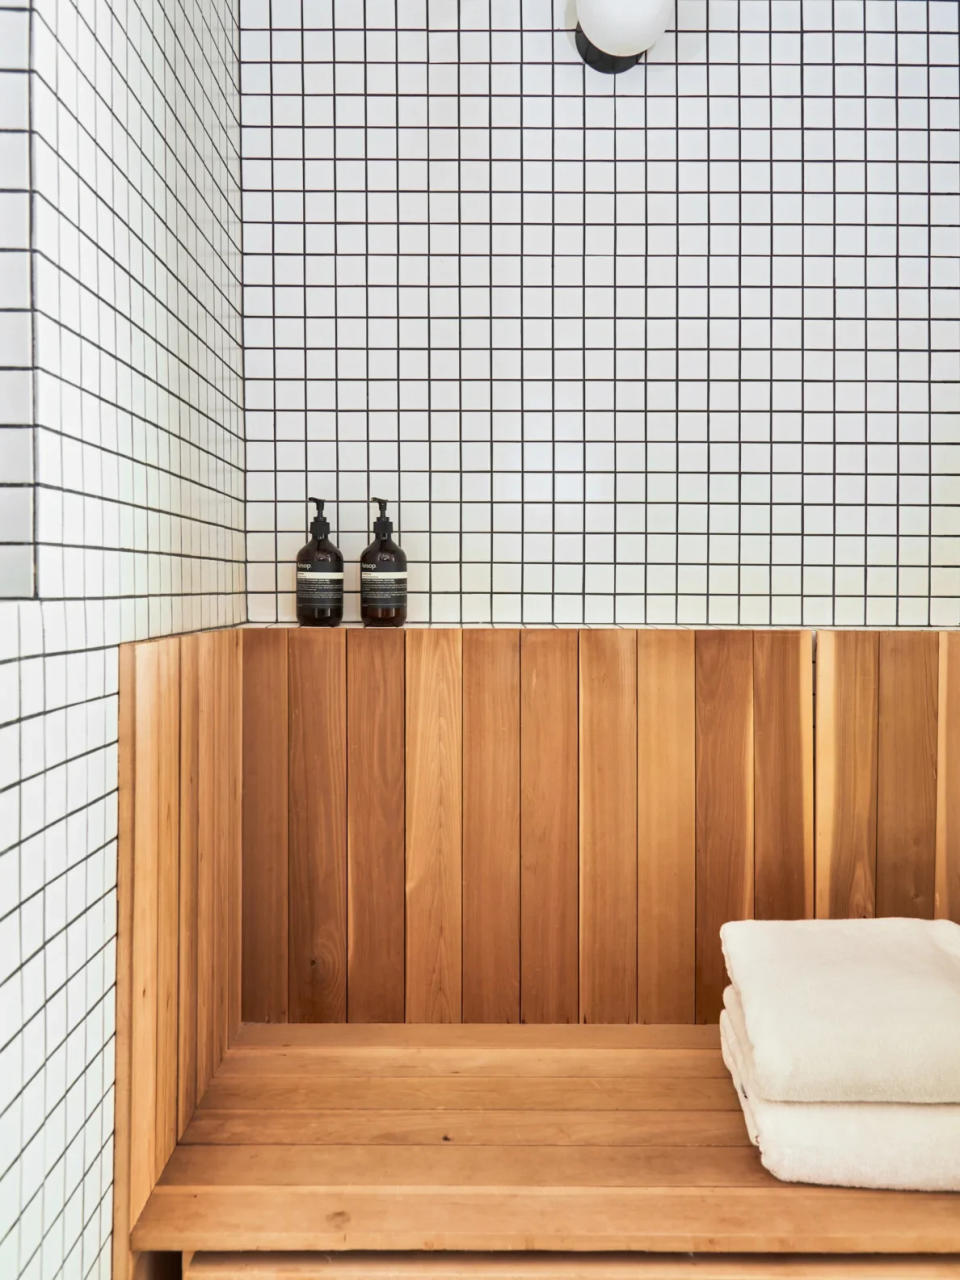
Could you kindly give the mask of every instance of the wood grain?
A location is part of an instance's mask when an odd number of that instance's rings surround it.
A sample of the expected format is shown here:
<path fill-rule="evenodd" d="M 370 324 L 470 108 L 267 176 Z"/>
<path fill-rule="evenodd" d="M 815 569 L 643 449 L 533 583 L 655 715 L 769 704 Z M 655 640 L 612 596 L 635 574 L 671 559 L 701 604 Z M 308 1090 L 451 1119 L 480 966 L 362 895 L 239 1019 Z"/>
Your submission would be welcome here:
<path fill-rule="evenodd" d="M 719 1016 L 726 977 L 719 941 L 719 928 L 727 921 L 753 917 L 754 904 L 754 830 L 753 637 L 750 632 L 700 631 L 696 634 L 696 737 L 697 769 L 696 792 L 697 882 L 696 1011 L 697 1021 L 713 1021 Z"/>
<path fill-rule="evenodd" d="M 463 1021 L 482 1023 L 519 1021 L 520 1005 L 520 631 L 479 629 L 462 632 L 463 686 L 463 840 L 462 861 L 463 903 Z"/>
<path fill-rule="evenodd" d="M 933 915 L 936 869 L 939 637 L 937 633 L 905 632 L 881 632 L 879 642 L 877 853 L 876 908 L 878 915 L 928 917 Z"/>
<path fill-rule="evenodd" d="M 134 885 L 136 749 L 136 647 L 129 644 L 119 645 L 118 662 L 118 856 L 117 881 L 116 1004 L 114 1107 L 115 1120 L 112 1255 L 112 1273 L 116 1280 L 127 1280 L 133 1270 L 129 1247 L 129 1230 L 141 1206 L 132 1206 L 130 1193 L 132 1098 L 132 1045 Z"/>
<path fill-rule="evenodd" d="M 226 1034 L 228 1045 L 238 1032 L 242 1016 L 242 994 L 243 908 L 242 897 L 243 791 L 243 723 L 242 716 L 243 658 L 242 635 L 240 630 L 226 631 L 227 645 L 224 693 L 226 700 L 223 722 L 228 770 L 225 797 L 227 819 L 226 823 L 227 895 L 226 910 L 228 947 L 227 1014 Z"/>
<path fill-rule="evenodd" d="M 939 674 L 937 835 L 934 913 L 936 917 L 950 919 L 960 924 L 960 632 L 940 632 Z"/>
<path fill-rule="evenodd" d="M 754 633 L 755 916 L 759 919 L 803 919 L 813 915 L 814 860 L 813 767 L 813 669 L 812 634 L 808 631 L 758 631 Z"/>
<path fill-rule="evenodd" d="M 217 1009 L 217 973 L 220 960 L 221 923 L 218 919 L 218 859 L 220 810 L 219 793 L 222 759 L 220 752 L 218 717 L 219 696 L 215 674 L 217 668 L 218 632 L 206 632 L 197 635 L 198 687 L 197 733 L 198 778 L 197 783 L 197 984 L 196 1011 L 197 1037 L 196 1053 L 198 1097 L 202 1095 L 218 1064 Z"/>
<path fill-rule="evenodd" d="M 825 631 L 817 634 L 817 704 L 815 797 L 816 813 L 816 913 L 818 917 L 858 917 L 875 915 L 877 806 L 878 708 L 878 633 Z"/>
<path fill-rule="evenodd" d="M 637 633 L 638 940 L 638 1017 L 641 1022 L 687 1023 L 695 1019 L 695 687 L 694 636 L 693 632 L 645 630 Z"/>
<path fill-rule="evenodd" d="M 528 1023 L 576 1023 L 579 1016 L 579 915 L 578 816 L 579 812 L 578 681 L 578 632 L 571 630 L 530 630 L 521 632 L 521 703 L 521 1018 Z"/>
<path fill-rule="evenodd" d="M 343 631 L 302 628 L 289 634 L 289 1017 L 291 1021 L 343 1022 L 346 1017 L 346 889 L 347 885 L 346 810 L 346 645 Z"/>
<path fill-rule="evenodd" d="M 635 634 L 624 630 L 582 631 L 580 645 L 580 1019 L 586 1023 L 628 1023 L 637 1021 L 637 652 Z"/>
<path fill-rule="evenodd" d="M 462 681 L 461 633 L 457 630 L 422 630 L 408 632 L 406 639 L 406 1013 L 407 1021 L 456 1022 L 461 1018 Z"/>
<path fill-rule="evenodd" d="M 159 679 L 160 643 L 156 641 L 138 646 L 135 657 L 136 707 L 135 736 L 136 780 L 134 794 L 134 859 L 133 874 L 131 1057 L 130 1199 L 131 1221 L 135 1220 L 153 1188 L 157 1170 L 158 996 L 158 929 L 159 811 L 160 795 L 157 750 L 163 712 Z"/>
<path fill-rule="evenodd" d="M 184 1280 L 350 1280 L 506 1280 L 747 1280 L 751 1277 L 779 1280 L 948 1280 L 956 1280 L 957 1258 L 916 1255 L 895 1257 L 824 1255 L 808 1258 L 768 1254 L 739 1254 L 720 1257 L 655 1254 L 551 1254 L 547 1257 L 526 1253 L 367 1253 L 335 1254 L 266 1252 L 254 1254 L 194 1253 L 184 1262 Z"/>
<path fill-rule="evenodd" d="M 180 749 L 179 694 L 180 682 L 179 639 L 175 637 L 156 642 L 158 715 L 154 747 L 157 777 L 157 957 L 157 1021 L 156 1158 L 154 1176 L 158 1177 L 175 1146 L 178 1134 L 179 1002 L 179 879 Z"/>
<path fill-rule="evenodd" d="M 404 1017 L 404 924 L 405 800 L 404 723 L 405 651 L 402 631 L 351 631 L 347 636 L 347 739 L 348 761 L 347 789 L 348 891 L 348 1020 L 352 1022 L 402 1022 Z"/>
<path fill-rule="evenodd" d="M 288 972 L 288 874 L 287 865 L 288 819 L 288 704 L 287 631 L 280 629 L 249 629 L 243 635 L 243 1018 L 252 1021 L 286 1021 L 287 1014 Z"/>
<path fill-rule="evenodd" d="M 198 661 L 199 647 L 197 635 L 187 635 L 180 638 L 180 816 L 179 839 L 179 1006 L 178 1029 L 179 1051 L 178 1082 L 178 1138 L 182 1135 L 195 1109 L 197 1098 L 197 971 L 198 949 L 197 893 L 198 786 L 199 778 L 198 744 L 199 678 Z"/>

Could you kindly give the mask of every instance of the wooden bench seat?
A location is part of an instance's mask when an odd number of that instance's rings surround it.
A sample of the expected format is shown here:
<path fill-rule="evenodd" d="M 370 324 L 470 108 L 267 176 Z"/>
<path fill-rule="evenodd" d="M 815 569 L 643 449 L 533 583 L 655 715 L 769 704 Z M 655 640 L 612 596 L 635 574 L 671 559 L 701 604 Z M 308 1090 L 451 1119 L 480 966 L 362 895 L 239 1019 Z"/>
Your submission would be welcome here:
<path fill-rule="evenodd" d="M 721 1063 L 715 1027 L 241 1026 L 132 1231 L 133 1250 L 208 1251 L 442 1251 L 603 1253 L 960 1254 L 960 1195 L 878 1192 L 781 1184 L 765 1172 L 748 1141 L 733 1088 Z M 296 1264 L 307 1270 L 263 1270 L 263 1259 L 242 1269 L 200 1257 L 189 1276 L 250 1275 L 400 1276 L 412 1273 L 384 1260 L 339 1262 L 332 1272 L 316 1258 Z M 526 1260 L 478 1261 L 473 1271 L 438 1270 L 434 1258 L 418 1275 L 543 1276 Z M 659 1270 L 616 1270 L 615 1259 L 598 1259 L 599 1271 L 574 1260 L 557 1277 L 673 1276 L 668 1258 Z M 900 1258 L 884 1275 L 946 1274 Z M 725 1277 L 748 1272 L 708 1269 L 690 1273 Z"/>

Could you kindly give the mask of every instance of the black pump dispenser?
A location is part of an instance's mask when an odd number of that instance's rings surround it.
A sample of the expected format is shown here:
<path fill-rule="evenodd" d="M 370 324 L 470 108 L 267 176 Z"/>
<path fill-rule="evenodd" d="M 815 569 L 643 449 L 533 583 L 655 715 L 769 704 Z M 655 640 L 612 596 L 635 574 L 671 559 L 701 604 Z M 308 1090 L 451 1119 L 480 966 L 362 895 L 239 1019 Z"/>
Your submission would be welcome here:
<path fill-rule="evenodd" d="M 370 501 L 378 503 L 379 513 L 374 522 L 374 540 L 362 554 L 360 563 L 361 577 L 361 616 L 365 626 L 399 627 L 403 625 L 407 614 L 407 563 L 405 553 L 392 539 L 393 525 L 386 513 L 387 499 L 372 497 Z"/>
<path fill-rule="evenodd" d="M 316 514 L 310 524 L 310 539 L 301 549 L 297 556 L 296 611 L 298 620 L 302 625 L 319 626 L 336 626 L 343 618 L 343 556 L 329 539 L 330 525 L 323 513 L 325 504 L 323 499 L 311 497 L 307 501 L 316 505 Z"/>

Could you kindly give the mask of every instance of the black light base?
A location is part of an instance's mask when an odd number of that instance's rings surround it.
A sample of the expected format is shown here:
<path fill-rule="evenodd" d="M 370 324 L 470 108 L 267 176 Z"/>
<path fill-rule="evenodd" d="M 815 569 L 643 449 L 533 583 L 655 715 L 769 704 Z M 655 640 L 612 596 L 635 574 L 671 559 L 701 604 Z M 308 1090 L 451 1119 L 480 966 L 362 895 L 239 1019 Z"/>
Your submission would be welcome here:
<path fill-rule="evenodd" d="M 592 44 L 578 23 L 575 34 L 576 46 L 584 62 L 593 69 L 606 74 L 616 74 L 636 66 L 643 53 L 625 56 L 610 55 Z"/>

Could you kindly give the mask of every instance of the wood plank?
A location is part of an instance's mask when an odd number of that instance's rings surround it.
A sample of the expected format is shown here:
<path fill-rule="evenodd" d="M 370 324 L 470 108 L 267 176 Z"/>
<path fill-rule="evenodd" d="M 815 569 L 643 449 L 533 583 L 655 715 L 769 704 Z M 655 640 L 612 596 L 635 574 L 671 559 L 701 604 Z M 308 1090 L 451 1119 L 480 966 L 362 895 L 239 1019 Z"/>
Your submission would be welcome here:
<path fill-rule="evenodd" d="M 739 1106 L 731 1079 L 718 1077 L 572 1078 L 493 1077 L 372 1078 L 297 1076 L 293 1075 L 237 1077 L 216 1074 L 201 1102 L 199 1109 L 314 1112 L 327 1109 L 466 1111 L 529 1111 L 688 1110 L 737 1110 Z"/>
<path fill-rule="evenodd" d="M 253 1254 L 194 1253 L 185 1265 L 184 1280 L 294 1280 L 419 1280 L 426 1276 L 433 1280 L 745 1280 L 749 1277 L 780 1277 L 792 1280 L 935 1280 L 955 1280 L 960 1258 L 915 1255 L 894 1257 L 825 1255 L 809 1258 L 771 1254 L 731 1255 L 720 1257 L 656 1254 L 570 1254 L 424 1253 L 367 1253 L 335 1254 L 266 1252 Z"/>
<path fill-rule="evenodd" d="M 888 631 L 880 633 L 878 664 L 878 770 L 876 914 L 928 918 L 933 916 L 936 868 L 939 635 L 935 632 Z"/>
<path fill-rule="evenodd" d="M 533 630 L 521 632 L 521 1018 L 526 1024 L 576 1023 L 579 1017 L 578 712 L 578 632 L 571 630 Z"/>
<path fill-rule="evenodd" d="M 292 1021 L 342 1022 L 346 1019 L 347 938 L 346 915 L 347 864 L 346 827 L 346 648 L 344 631 L 303 628 L 290 633 L 288 645 L 289 675 L 289 1016 Z"/>
<path fill-rule="evenodd" d="M 158 715 L 154 745 L 157 775 L 157 953 L 156 1142 L 155 1178 L 159 1176 L 176 1143 L 178 1134 L 179 998 L 179 858 L 180 760 L 179 687 L 180 683 L 179 638 L 173 637 L 157 642 L 157 678 Z"/>
<path fill-rule="evenodd" d="M 347 634 L 347 732 L 348 946 L 347 1015 L 350 1022 L 402 1022 L 404 1017 L 404 777 L 404 697 L 405 673 L 404 634 L 399 631 L 355 630 Z"/>
<path fill-rule="evenodd" d="M 184 1137 L 185 1144 L 228 1145 L 284 1144 L 289 1146 L 331 1144 L 375 1146 L 446 1144 L 476 1146 L 508 1146 L 545 1145 L 565 1148 L 584 1146 L 647 1146 L 670 1147 L 750 1146 L 741 1115 L 737 1110 L 683 1111 L 521 1111 L 468 1112 L 417 1110 L 350 1110 L 298 1111 L 266 1110 L 225 1111 L 199 1108 Z"/>
<path fill-rule="evenodd" d="M 462 632 L 463 688 L 463 838 L 462 861 L 463 924 L 463 1020 L 477 1023 L 518 1022 L 520 1011 L 520 631 L 513 630 L 477 629 Z"/>
<path fill-rule="evenodd" d="M 131 1089 L 130 1122 L 130 1198 L 131 1222 L 136 1220 L 154 1185 L 158 1160 L 157 1136 L 156 1132 L 158 1023 L 157 1018 L 158 992 L 157 956 L 158 942 L 159 779 L 157 744 L 161 733 L 163 712 L 159 679 L 160 645 L 157 641 L 138 645 L 135 653 L 136 679 L 133 902 L 132 935 Z"/>
<path fill-rule="evenodd" d="M 179 987 L 178 1138 L 182 1135 L 195 1109 L 197 1098 L 197 855 L 199 791 L 198 728 L 199 695 L 198 640 L 196 635 L 187 635 L 180 638 L 180 777 L 179 882 L 179 950 L 178 973 Z"/>
<path fill-rule="evenodd" d="M 287 1019 L 288 959 L 288 901 L 287 828 L 288 808 L 288 686 L 286 629 L 254 629 L 243 632 L 243 999 L 243 1019 L 279 1023 Z"/>
<path fill-rule="evenodd" d="M 586 1023 L 629 1023 L 637 1021 L 637 640 L 634 632 L 622 630 L 583 630 L 580 639 L 580 1019 Z"/>
<path fill-rule="evenodd" d="M 259 1074 L 370 1077 L 434 1076 L 531 1077 L 637 1077 L 661 1076 L 726 1078 L 727 1072 L 717 1049 L 663 1048 L 614 1049 L 542 1048 L 491 1048 L 384 1047 L 367 1045 L 353 1048 L 288 1047 L 231 1048 L 219 1070 L 219 1078 L 255 1076 Z"/>
<path fill-rule="evenodd" d="M 217 1037 L 216 1031 L 218 942 L 220 930 L 217 914 L 217 859 L 219 812 L 218 779 L 220 764 L 217 715 L 218 695 L 214 675 L 218 641 L 216 632 L 204 632 L 197 635 L 198 689 L 197 750 L 198 761 L 197 886 L 197 986 L 196 1009 L 197 1035 L 197 1097 L 202 1096 L 218 1064 Z"/>
<path fill-rule="evenodd" d="M 238 1031 L 242 1016 L 242 994 L 243 910 L 242 895 L 243 731 L 242 708 L 243 666 L 242 629 L 233 629 L 226 632 L 227 642 L 224 694 L 226 698 L 224 709 L 224 755 L 227 766 L 225 799 L 226 809 L 225 836 L 228 936 L 227 1012 L 226 1041 L 229 1046 Z"/>
<path fill-rule="evenodd" d="M 130 1196 L 131 1140 L 133 967 L 132 963 L 135 829 L 136 671 L 136 651 L 133 645 L 121 644 L 118 655 L 118 841 L 114 1113 L 115 1117 L 112 1255 L 112 1273 L 116 1280 L 128 1280 L 132 1270 L 132 1260 L 129 1248 L 129 1231 L 141 1206 L 132 1207 Z"/>
<path fill-rule="evenodd" d="M 637 634 L 638 651 L 637 682 L 638 882 L 638 1017 L 641 1022 L 693 1022 L 695 1014 L 695 692 L 694 633 L 687 631 L 640 630 Z"/>
<path fill-rule="evenodd" d="M 818 633 L 816 675 L 817 694 L 815 806 L 816 818 L 816 916 L 843 918 L 875 915 L 878 724 L 878 633 L 825 631 Z"/>
<path fill-rule="evenodd" d="M 754 755 L 753 732 L 753 634 L 745 631 L 697 631 L 696 636 L 696 703 L 697 759 L 696 808 L 697 870 L 696 1008 L 697 1021 L 714 1021 L 719 1015 L 726 978 L 718 931 L 725 921 L 752 917 L 754 905 Z"/>
<path fill-rule="evenodd" d="M 510 1025 L 349 1024 L 340 1026 L 317 1024 L 268 1025 L 249 1023 L 241 1025 L 234 1042 L 237 1047 L 269 1046 L 274 1048 L 286 1046 L 330 1048 L 369 1046 L 425 1046 L 441 1048 L 519 1049 L 677 1049 L 682 1048 L 715 1049 L 720 1046 L 717 1024 L 693 1025 L 612 1025 L 587 1027 L 577 1024 L 532 1024 Z"/>
<path fill-rule="evenodd" d="M 934 915 L 960 923 L 960 632 L 941 632 L 939 653 L 938 784 L 937 838 Z"/>
<path fill-rule="evenodd" d="M 801 919 L 813 916 L 814 852 L 813 809 L 813 671 L 812 632 L 806 631 L 755 631 L 754 636 L 754 676 L 755 916 L 759 919 Z"/>
<path fill-rule="evenodd" d="M 555 1146 L 465 1148 L 445 1144 L 429 1146 L 383 1147 L 291 1147 L 287 1145 L 236 1147 L 180 1146 L 163 1174 L 162 1186 L 461 1186 L 776 1186 L 775 1180 L 762 1166 L 754 1150 L 744 1147 L 712 1147 L 701 1150 L 670 1147 L 580 1147 L 567 1150 L 561 1162 Z"/>
<path fill-rule="evenodd" d="M 406 1021 L 457 1022 L 461 1019 L 462 663 L 460 630 L 422 630 L 408 631 L 406 641 Z"/>
<path fill-rule="evenodd" d="M 960 1248 L 960 1223 L 955 1196 L 948 1193 L 916 1195 L 824 1188 L 509 1188 L 406 1188 L 401 1195 L 395 1189 L 221 1188 L 197 1192 L 196 1188 L 158 1187 L 133 1233 L 135 1247 L 206 1249 L 230 1240 L 237 1249 L 435 1249 L 614 1250 L 862 1252 L 954 1252 Z"/>

